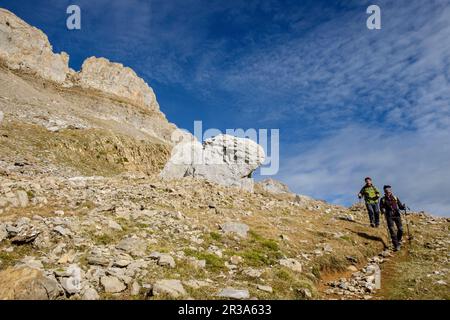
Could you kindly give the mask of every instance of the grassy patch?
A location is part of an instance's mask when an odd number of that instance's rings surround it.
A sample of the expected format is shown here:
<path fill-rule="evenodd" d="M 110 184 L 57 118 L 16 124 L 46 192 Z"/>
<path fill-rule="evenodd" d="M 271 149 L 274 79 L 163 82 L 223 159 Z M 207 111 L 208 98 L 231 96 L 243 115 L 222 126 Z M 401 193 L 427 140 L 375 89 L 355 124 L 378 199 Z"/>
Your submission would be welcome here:
<path fill-rule="evenodd" d="M 209 234 L 211 238 L 212 239 L 216 241 L 220 241 L 222 239 L 222 235 L 216 232 L 210 232 L 210 234 Z"/>
<path fill-rule="evenodd" d="M 287 271 L 287 269 L 283 268 L 284 269 L 280 269 L 275 272 L 275 276 L 278 280 L 285 281 L 290 281 L 294 278 L 291 272 Z"/>
<path fill-rule="evenodd" d="M 135 224 L 135 227 L 140 229 L 144 229 L 148 227 L 150 224 L 146 223 L 139 222 Z"/>
<path fill-rule="evenodd" d="M 34 191 L 30 190 L 27 190 L 26 192 L 29 199 L 33 199 L 35 196 L 35 195 Z"/>
<path fill-rule="evenodd" d="M 5 252 L 4 250 L 0 251 L 0 259 L 1 263 L 0 265 L 0 269 L 6 269 L 7 267 L 15 265 L 19 260 L 26 256 L 31 254 L 33 250 L 33 249 L 32 245 L 28 244 L 23 245 L 14 247 L 14 251 L 10 252 Z"/>
<path fill-rule="evenodd" d="M 314 276 L 318 279 L 321 277 L 321 273 L 320 266 L 319 264 L 316 264 L 312 266 L 312 271 L 311 271 Z"/>
<path fill-rule="evenodd" d="M 94 235 L 91 237 L 95 244 L 100 245 L 106 245 L 110 244 L 114 242 L 114 238 L 111 235 L 107 234 L 102 234 L 100 235 Z"/>
<path fill-rule="evenodd" d="M 157 173 L 163 168 L 170 154 L 170 148 L 160 141 L 138 140 L 129 136 L 102 129 L 71 130 L 67 129 L 52 133 L 40 126 L 15 121 L 6 122 L 3 127 L 13 139 L 5 139 L 2 143 L 2 153 L 15 152 L 19 150 L 28 150 L 38 157 L 49 159 L 55 164 L 75 169 L 85 175 L 93 175 L 112 176 L 124 172 L 130 164 L 139 167 L 140 170 L 151 173 Z M 135 155 L 131 158 L 127 158 L 129 154 Z"/>
<path fill-rule="evenodd" d="M 278 252 L 272 252 L 255 248 L 253 249 L 248 249 L 241 251 L 237 254 L 242 257 L 243 257 L 246 264 L 252 266 L 264 266 L 276 264 L 277 260 L 282 256 L 276 253 Z"/>
<path fill-rule="evenodd" d="M 275 240 L 270 239 L 266 239 L 260 235 L 256 233 L 251 231 L 250 233 L 249 231 L 250 239 L 243 245 L 246 249 L 234 253 L 244 258 L 244 261 L 247 265 L 256 267 L 261 266 L 274 265 L 283 256 L 278 244 Z"/>
<path fill-rule="evenodd" d="M 445 257 L 440 253 L 433 250 L 429 250 L 418 244 L 414 244 L 409 248 L 405 248 L 404 251 L 400 252 L 394 264 L 389 263 L 383 267 L 383 274 L 385 277 L 385 286 L 380 294 L 384 299 L 405 300 L 432 300 L 441 299 L 450 300 L 450 292 L 449 288 L 450 280 L 450 275 L 441 271 L 446 266 Z M 447 284 L 438 284 L 439 280 L 443 280 Z M 435 275 L 435 271 L 441 272 Z"/>
<path fill-rule="evenodd" d="M 278 243 L 274 240 L 273 240 L 267 239 L 269 240 L 264 240 L 260 242 L 261 246 L 268 249 L 274 251 L 278 251 L 279 249 L 279 247 Z"/>
<path fill-rule="evenodd" d="M 353 242 L 352 238 L 346 235 L 343 236 L 339 238 L 341 239 L 352 243 L 353 243 Z"/>
<path fill-rule="evenodd" d="M 216 255 L 211 253 L 205 252 L 200 252 L 189 249 L 185 249 L 184 251 L 187 256 L 195 257 L 196 259 L 201 260 L 205 260 L 206 262 L 206 268 L 212 271 L 220 271 L 224 269 L 225 269 L 225 267 L 224 260 Z"/>
<path fill-rule="evenodd" d="M 345 270 L 348 263 L 345 258 L 335 255 L 325 255 L 315 259 L 314 264 L 312 269 L 312 273 L 319 279 L 321 273 L 323 272 L 327 273 L 338 272 Z"/>
<path fill-rule="evenodd" d="M 313 297 L 317 296 L 317 289 L 313 282 L 304 275 L 302 274 L 296 273 L 284 267 L 277 267 L 273 269 L 271 284 L 278 297 L 282 297 L 285 299 L 304 299 L 299 292 L 300 289 L 308 289 L 312 293 Z"/>

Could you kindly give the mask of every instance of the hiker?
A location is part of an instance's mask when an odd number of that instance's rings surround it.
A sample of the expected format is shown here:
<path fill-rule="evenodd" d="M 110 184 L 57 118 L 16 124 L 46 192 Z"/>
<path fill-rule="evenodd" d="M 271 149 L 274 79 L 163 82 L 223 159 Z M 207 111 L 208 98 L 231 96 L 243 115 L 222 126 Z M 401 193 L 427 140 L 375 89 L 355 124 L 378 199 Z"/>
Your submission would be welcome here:
<path fill-rule="evenodd" d="M 379 220 L 380 212 L 378 202 L 381 194 L 378 189 L 374 186 L 370 177 L 365 177 L 365 184 L 360 191 L 358 195 L 358 199 L 364 198 L 369 217 L 371 227 L 379 227 Z"/>
<path fill-rule="evenodd" d="M 383 188 L 385 193 L 384 197 L 380 201 L 380 208 L 386 219 L 387 224 L 394 248 L 394 252 L 400 250 L 403 233 L 403 230 L 401 218 L 401 214 L 400 210 L 404 210 L 405 208 L 404 204 L 401 203 L 400 199 L 393 194 L 391 186 L 385 185 Z M 394 223 L 396 225 L 397 231 L 395 233 L 394 227 Z"/>

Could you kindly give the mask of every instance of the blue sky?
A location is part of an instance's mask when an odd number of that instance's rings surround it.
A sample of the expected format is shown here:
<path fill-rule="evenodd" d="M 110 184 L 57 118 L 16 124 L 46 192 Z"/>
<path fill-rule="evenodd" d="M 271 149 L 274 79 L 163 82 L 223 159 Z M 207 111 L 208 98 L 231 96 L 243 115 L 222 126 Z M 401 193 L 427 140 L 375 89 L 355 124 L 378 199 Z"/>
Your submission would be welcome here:
<path fill-rule="evenodd" d="M 70 53 L 70 66 L 77 70 L 88 56 L 103 56 L 131 67 L 155 89 L 162 110 L 170 121 L 185 129 L 192 130 L 194 120 L 203 120 L 203 128 L 276 128 L 280 129 L 280 171 L 276 178 L 286 182 L 293 191 L 340 204 L 352 204 L 365 176 L 373 176 L 376 185 L 391 184 L 399 196 L 413 208 L 450 217 L 450 0 L 377 1 L 349 0 L 344 1 L 200 0 L 163 1 L 119 0 L 26 1 L 4 0 L 0 4 L 47 34 L 55 50 Z M 70 3 L 80 5 L 82 12 L 82 30 L 67 31 L 65 10 Z M 371 31 L 366 28 L 366 8 L 371 4 L 380 5 L 382 15 L 382 30 Z"/>

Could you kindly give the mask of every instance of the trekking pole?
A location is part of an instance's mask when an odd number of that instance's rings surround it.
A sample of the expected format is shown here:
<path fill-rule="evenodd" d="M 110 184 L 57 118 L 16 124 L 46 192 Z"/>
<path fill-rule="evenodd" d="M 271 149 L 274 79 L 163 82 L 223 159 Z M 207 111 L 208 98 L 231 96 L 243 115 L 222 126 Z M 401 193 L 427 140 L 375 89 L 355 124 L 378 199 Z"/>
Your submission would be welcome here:
<path fill-rule="evenodd" d="M 388 249 L 390 248 L 389 244 L 391 239 L 390 234 L 390 232 L 386 216 L 386 213 L 383 213 L 384 218 L 386 223 L 386 229 L 385 229 L 387 232 L 387 237 L 386 248 Z"/>
<path fill-rule="evenodd" d="M 407 211 L 410 211 L 410 208 L 405 205 L 404 214 L 407 227 L 408 239 L 409 242 L 410 240 L 411 242 L 412 238 L 410 231 L 409 225 L 409 221 L 407 217 Z"/>
<path fill-rule="evenodd" d="M 363 204 L 363 198 L 362 197 L 358 197 L 359 205 L 362 206 Z"/>

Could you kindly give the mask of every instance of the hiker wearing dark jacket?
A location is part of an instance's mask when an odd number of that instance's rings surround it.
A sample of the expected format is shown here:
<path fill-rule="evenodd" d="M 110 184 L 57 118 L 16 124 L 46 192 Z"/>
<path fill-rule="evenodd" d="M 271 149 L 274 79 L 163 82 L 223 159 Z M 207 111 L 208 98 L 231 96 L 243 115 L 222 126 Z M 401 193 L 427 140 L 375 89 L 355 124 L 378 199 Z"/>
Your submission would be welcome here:
<path fill-rule="evenodd" d="M 370 177 L 365 177 L 365 184 L 360 191 L 358 195 L 359 199 L 364 198 L 369 217 L 371 227 L 379 227 L 379 218 L 380 212 L 378 202 L 381 194 L 378 189 L 374 186 Z"/>
<path fill-rule="evenodd" d="M 386 219 L 387 224 L 394 248 L 395 252 L 396 251 L 400 250 L 400 246 L 403 234 L 403 230 L 400 210 L 404 210 L 405 208 L 404 204 L 402 204 L 399 198 L 395 196 L 392 192 L 391 186 L 387 185 L 383 187 L 385 194 L 380 201 L 380 208 Z M 394 225 L 396 226 L 398 232 L 395 232 Z"/>

